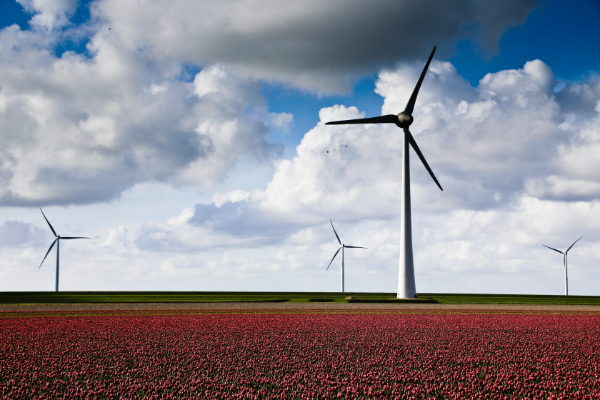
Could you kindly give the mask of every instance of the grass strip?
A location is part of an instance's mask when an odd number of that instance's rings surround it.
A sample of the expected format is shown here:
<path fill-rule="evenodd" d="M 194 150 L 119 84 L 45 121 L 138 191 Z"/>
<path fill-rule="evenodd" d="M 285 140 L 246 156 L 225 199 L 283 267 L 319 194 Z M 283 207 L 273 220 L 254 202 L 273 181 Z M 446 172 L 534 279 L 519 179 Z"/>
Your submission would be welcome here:
<path fill-rule="evenodd" d="M 454 304 L 518 304 L 541 305 L 600 305 L 600 296 L 527 295 L 495 294 L 472 294 L 426 293 L 420 294 L 418 299 L 395 299 L 395 293 L 350 293 L 328 292 L 138 292 L 134 291 L 120 292 L 0 292 L 0 304 L 62 304 L 85 303 L 210 303 L 233 302 L 307 302 L 396 303 L 400 302 Z"/>

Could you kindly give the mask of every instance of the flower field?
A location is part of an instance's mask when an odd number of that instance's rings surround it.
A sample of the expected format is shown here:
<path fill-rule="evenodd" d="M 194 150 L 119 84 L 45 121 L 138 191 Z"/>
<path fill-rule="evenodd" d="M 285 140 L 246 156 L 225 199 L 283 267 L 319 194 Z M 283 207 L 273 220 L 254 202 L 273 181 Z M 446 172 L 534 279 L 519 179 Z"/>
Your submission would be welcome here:
<path fill-rule="evenodd" d="M 600 314 L 528 314 L 423 312 L 297 313 L 287 312 L 174 313 L 162 315 L 105 315 L 99 312 L 88 315 L 0 315 L 0 397 L 7 399 L 34 398 L 271 398 L 277 399 L 340 398 L 537 398 L 600 399 Z"/>

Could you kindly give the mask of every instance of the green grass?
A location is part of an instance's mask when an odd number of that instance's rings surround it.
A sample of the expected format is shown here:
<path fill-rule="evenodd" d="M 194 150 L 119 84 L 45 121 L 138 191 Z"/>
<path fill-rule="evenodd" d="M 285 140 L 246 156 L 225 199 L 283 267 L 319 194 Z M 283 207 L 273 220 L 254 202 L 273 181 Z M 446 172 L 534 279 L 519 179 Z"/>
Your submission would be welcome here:
<path fill-rule="evenodd" d="M 146 303 L 225 302 L 362 302 L 368 303 L 392 302 L 395 297 L 395 293 L 357 293 L 322 292 L 142 292 L 133 291 L 125 292 L 0 292 L 0 304 L 86 303 Z M 406 302 L 423 302 L 453 304 L 518 304 L 563 305 L 600 305 L 600 296 L 523 295 L 481 294 L 456 294 L 422 293 L 419 297 L 418 301 L 406 300 Z M 349 296 L 354 298 L 351 300 L 345 300 Z"/>
<path fill-rule="evenodd" d="M 192 302 L 333 302 L 345 302 L 345 296 L 358 296 L 362 298 L 392 298 L 394 294 L 344 293 L 312 292 L 142 292 L 132 291 L 130 292 L 0 292 L 0 304 L 29 304 L 52 303 L 116 303 L 159 302 L 169 303 Z"/>
<path fill-rule="evenodd" d="M 526 304 L 549 305 L 600 305 L 600 296 L 580 296 L 548 295 L 521 295 L 499 294 L 432 294 L 424 293 L 419 295 L 421 297 L 428 297 L 434 299 L 439 303 L 456 304 Z"/>

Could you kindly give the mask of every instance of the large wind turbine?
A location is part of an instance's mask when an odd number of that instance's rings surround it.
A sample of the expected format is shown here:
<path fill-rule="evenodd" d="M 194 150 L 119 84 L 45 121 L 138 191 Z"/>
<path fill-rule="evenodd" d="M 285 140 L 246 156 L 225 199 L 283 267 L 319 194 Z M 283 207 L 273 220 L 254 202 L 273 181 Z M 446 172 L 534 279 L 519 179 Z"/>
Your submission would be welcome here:
<path fill-rule="evenodd" d="M 344 249 L 347 248 L 358 248 L 367 249 L 363 247 L 351 246 L 349 246 L 342 243 L 335 229 L 331 220 L 330 220 L 333 230 L 340 245 L 340 246 L 334 255 L 328 266 L 326 270 L 328 270 L 331 264 L 341 249 L 342 253 L 342 258 L 341 279 L 341 291 L 343 294 L 344 290 Z"/>
<path fill-rule="evenodd" d="M 370 118 L 328 122 L 327 125 L 352 124 L 393 123 L 403 130 L 404 134 L 402 156 L 403 160 L 402 169 L 402 198 L 401 221 L 401 236 L 398 289 L 397 298 L 416 298 L 417 296 L 414 272 L 411 225 L 411 201 L 410 196 L 409 145 L 410 144 L 439 188 L 443 190 L 424 157 L 410 131 L 409 127 L 413 122 L 412 116 L 418 93 L 436 49 L 435 46 L 427 61 L 409 100 L 403 112 L 396 115 L 388 115 Z"/>
<path fill-rule="evenodd" d="M 567 257 L 568 251 L 583 237 L 581 237 L 575 241 L 564 253 L 561 251 L 548 246 L 544 245 L 543 246 L 562 254 L 563 254 L 563 260 L 565 271 L 565 295 L 568 296 L 568 285 L 567 264 Z"/>
<path fill-rule="evenodd" d="M 62 237 L 58 235 L 48 220 L 45 215 L 40 207 L 40 209 L 45 219 L 53 233 L 56 238 L 51 245 L 48 250 L 39 268 L 41 267 L 47 256 L 52 249 L 55 243 L 57 245 L 56 256 L 56 276 L 55 291 L 59 291 L 59 248 L 60 240 L 67 239 L 92 239 L 85 237 Z"/>

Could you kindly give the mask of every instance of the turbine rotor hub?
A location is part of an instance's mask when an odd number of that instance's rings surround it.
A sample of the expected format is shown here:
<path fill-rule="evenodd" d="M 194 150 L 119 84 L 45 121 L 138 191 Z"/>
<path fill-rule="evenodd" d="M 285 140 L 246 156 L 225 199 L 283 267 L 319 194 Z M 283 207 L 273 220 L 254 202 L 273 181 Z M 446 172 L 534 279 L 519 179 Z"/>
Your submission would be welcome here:
<path fill-rule="evenodd" d="M 413 121 L 413 116 L 406 112 L 403 112 L 397 115 L 398 122 L 397 120 L 396 124 L 397 126 L 401 128 L 407 128 L 411 125 Z"/>

